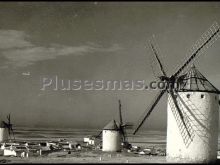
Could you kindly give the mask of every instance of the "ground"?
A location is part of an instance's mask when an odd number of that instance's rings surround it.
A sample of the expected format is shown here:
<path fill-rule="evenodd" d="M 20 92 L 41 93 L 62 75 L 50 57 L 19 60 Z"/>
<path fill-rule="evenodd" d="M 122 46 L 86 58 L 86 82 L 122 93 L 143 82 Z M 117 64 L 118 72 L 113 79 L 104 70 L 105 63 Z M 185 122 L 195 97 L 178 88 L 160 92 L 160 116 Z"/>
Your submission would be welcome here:
<path fill-rule="evenodd" d="M 166 163 L 166 161 L 165 156 L 154 156 L 140 155 L 125 153 L 104 153 L 100 151 L 90 151 L 86 152 L 71 152 L 73 153 L 69 154 L 66 152 L 60 152 L 49 154 L 48 156 L 34 157 L 25 158 L 15 157 L 5 157 L 1 156 L 0 159 L 0 163 Z"/>

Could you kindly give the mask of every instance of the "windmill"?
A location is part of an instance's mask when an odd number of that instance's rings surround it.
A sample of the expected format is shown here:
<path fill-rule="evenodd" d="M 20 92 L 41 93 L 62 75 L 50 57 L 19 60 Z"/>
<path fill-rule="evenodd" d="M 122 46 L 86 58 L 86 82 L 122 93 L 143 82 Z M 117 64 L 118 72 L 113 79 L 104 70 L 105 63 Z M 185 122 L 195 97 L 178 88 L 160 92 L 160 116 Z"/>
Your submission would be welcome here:
<path fill-rule="evenodd" d="M 119 106 L 119 123 L 114 120 L 111 120 L 103 129 L 97 136 L 94 137 L 99 138 L 100 138 L 102 133 L 103 145 L 103 150 L 106 151 L 117 151 L 121 150 L 121 144 L 123 149 L 124 148 L 127 149 L 131 147 L 127 139 L 127 134 L 126 129 L 128 128 L 132 128 L 133 124 L 128 122 L 124 123 L 123 121 L 122 112 L 122 107 L 121 100 L 118 100 Z"/>
<path fill-rule="evenodd" d="M 14 140 L 15 139 L 14 135 L 14 131 L 12 127 L 13 125 L 11 122 L 11 118 L 10 113 L 7 117 L 8 122 L 2 121 L 3 125 L 3 127 L 7 129 L 8 130 L 8 134 L 11 141 L 11 137 L 12 135 Z"/>
<path fill-rule="evenodd" d="M 216 159 L 217 134 L 218 122 L 218 107 L 217 94 L 219 94 L 219 90 L 214 87 L 204 76 L 193 67 L 192 67 L 190 72 L 182 74 L 184 70 L 185 72 L 191 63 L 201 54 L 219 38 L 219 25 L 215 22 L 194 46 L 190 51 L 190 54 L 185 62 L 170 76 L 168 76 L 160 59 L 157 51 L 152 43 L 149 44 L 160 69 L 161 74 L 159 77 L 160 81 L 166 82 L 166 88 L 160 91 L 159 91 L 138 122 L 133 134 L 136 134 L 145 121 L 150 115 L 164 94 L 168 93 L 168 110 L 167 143 L 167 158 L 175 159 L 175 160 L 179 159 L 193 161 L 204 161 L 208 162 Z M 199 84 L 204 87 L 204 90 L 200 90 Z M 197 86 L 197 89 L 192 89 L 193 84 Z M 206 137 L 204 138 L 200 136 L 201 132 Z M 201 95 L 201 99 L 197 97 Z M 207 142 L 203 142 L 205 138 Z M 193 96 L 190 98 L 190 93 Z M 188 82 L 187 88 L 185 87 Z M 186 77 L 190 75 L 190 78 Z M 204 100 L 204 94 L 206 99 Z M 199 127 L 199 129 L 195 128 Z M 200 128 L 204 127 L 204 129 Z"/>

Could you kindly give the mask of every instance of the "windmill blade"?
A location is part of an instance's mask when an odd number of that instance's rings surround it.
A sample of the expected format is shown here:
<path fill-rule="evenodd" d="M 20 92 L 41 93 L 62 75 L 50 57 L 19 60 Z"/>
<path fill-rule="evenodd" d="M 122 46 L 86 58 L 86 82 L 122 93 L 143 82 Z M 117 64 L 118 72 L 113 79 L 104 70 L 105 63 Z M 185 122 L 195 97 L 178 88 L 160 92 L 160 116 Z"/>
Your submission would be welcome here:
<path fill-rule="evenodd" d="M 9 127 L 7 127 L 10 140 L 11 138 L 11 130 L 10 125 Z"/>
<path fill-rule="evenodd" d="M 11 126 L 11 130 L 13 137 L 14 141 L 15 139 L 15 135 L 14 137 L 15 133 L 14 135 L 14 130 Z"/>
<path fill-rule="evenodd" d="M 167 76 L 167 75 L 161 62 L 159 58 L 158 53 L 152 43 L 150 43 L 150 46 L 153 52 L 153 54 L 154 54 L 157 61 L 160 67 L 161 73 L 162 71 L 163 76 Z"/>
<path fill-rule="evenodd" d="M 2 121 L 4 127 L 7 127 L 8 124 L 4 121 Z"/>
<path fill-rule="evenodd" d="M 194 135 L 192 132 L 192 127 L 188 121 L 184 116 L 183 113 L 180 108 L 177 101 L 176 96 L 175 98 L 174 93 L 171 89 L 170 91 L 170 95 L 173 101 L 175 107 L 176 108 L 172 110 L 174 114 L 175 118 L 178 123 L 177 123 L 180 130 L 180 132 L 184 141 L 185 144 L 188 145 L 190 141 L 188 140 L 191 139 L 191 142 Z M 177 111 L 177 113 L 174 112 Z M 180 118 L 180 122 L 179 120 Z"/>
<path fill-rule="evenodd" d="M 12 128 L 12 124 L 10 129 L 12 133 L 13 137 L 14 141 L 15 140 L 14 131 L 14 129 Z"/>
<path fill-rule="evenodd" d="M 100 136 L 102 134 L 102 130 L 101 130 L 98 135 L 95 136 L 96 138 Z"/>
<path fill-rule="evenodd" d="M 122 125 L 123 127 L 128 128 L 132 128 L 133 127 L 133 123 L 131 123 L 127 122 L 127 123 Z"/>
<path fill-rule="evenodd" d="M 119 129 L 122 135 L 123 139 L 124 142 L 125 140 L 125 132 L 123 127 L 120 127 Z"/>
<path fill-rule="evenodd" d="M 11 141 L 11 130 L 12 129 L 8 128 L 9 138 Z"/>
<path fill-rule="evenodd" d="M 11 139 L 11 127 L 12 127 L 11 123 L 10 112 L 8 116 L 7 115 L 8 123 L 8 131 L 10 139 Z"/>
<path fill-rule="evenodd" d="M 127 140 L 127 134 L 126 129 L 123 129 L 124 138 L 124 142 L 128 141 Z"/>
<path fill-rule="evenodd" d="M 8 116 L 7 117 L 10 124 L 11 119 L 10 116 L 10 112 Z"/>
<path fill-rule="evenodd" d="M 143 124 L 144 122 L 149 116 L 154 109 L 154 108 L 157 104 L 163 95 L 166 91 L 167 90 L 163 90 L 161 91 L 157 94 L 155 98 L 150 105 L 146 110 L 142 116 L 141 117 L 141 118 L 138 123 L 136 127 L 134 132 L 133 133 L 133 134 L 137 134 L 136 133 L 140 128 Z"/>
<path fill-rule="evenodd" d="M 156 40 L 155 35 L 152 35 L 152 38 L 151 36 L 148 42 L 148 45 L 147 46 L 148 50 L 150 50 L 152 51 L 149 51 L 149 54 L 151 54 L 150 57 L 150 65 L 152 69 L 153 74 L 156 79 L 156 80 L 160 80 L 160 77 L 163 76 L 167 77 L 166 73 L 166 69 L 165 69 L 161 60 L 160 53 L 160 49 Z M 159 64 L 159 68 L 158 66 Z"/>
<path fill-rule="evenodd" d="M 7 117 L 9 128 L 11 124 L 10 112 L 8 116 L 7 114 Z"/>
<path fill-rule="evenodd" d="M 198 58 L 198 55 L 203 53 L 206 49 L 214 43 L 214 41 L 218 39 L 219 35 L 219 31 L 220 31 L 219 26 L 216 21 L 202 36 L 194 46 L 191 52 L 193 52 L 192 54 L 186 61 L 173 75 L 175 77 L 179 75 L 188 65 L 194 61 L 197 56 Z"/>
<path fill-rule="evenodd" d="M 15 139 L 14 134 L 14 132 L 12 128 L 11 119 L 10 112 L 8 116 L 7 114 L 7 117 L 8 123 L 7 123 L 3 121 L 3 122 L 7 128 L 8 130 L 9 137 L 11 140 L 11 132 L 12 134 L 14 139 Z"/>
<path fill-rule="evenodd" d="M 172 98 L 175 105 L 176 110 L 177 110 L 180 117 L 182 121 L 185 128 L 187 129 L 186 123 L 185 123 L 182 111 L 180 109 L 175 96 L 174 95 L 173 91 L 171 90 L 170 89 L 170 94 Z M 187 132 L 189 135 L 190 136 L 189 132 L 187 130 Z"/>
<path fill-rule="evenodd" d="M 119 113 L 120 125 L 124 124 L 123 123 L 122 116 L 121 107 L 122 107 L 120 99 L 119 101 L 118 99 L 119 103 Z"/>
<path fill-rule="evenodd" d="M 123 138 L 123 142 L 124 142 L 128 141 L 126 139 L 127 135 L 125 127 L 122 126 L 119 128 Z"/>

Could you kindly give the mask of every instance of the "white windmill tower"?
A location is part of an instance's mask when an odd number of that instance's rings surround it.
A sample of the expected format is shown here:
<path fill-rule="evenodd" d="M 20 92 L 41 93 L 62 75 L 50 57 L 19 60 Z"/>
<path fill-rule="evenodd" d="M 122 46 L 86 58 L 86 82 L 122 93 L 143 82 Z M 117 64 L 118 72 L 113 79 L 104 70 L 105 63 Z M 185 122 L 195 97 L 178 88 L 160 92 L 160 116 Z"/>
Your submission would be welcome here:
<path fill-rule="evenodd" d="M 0 127 L 0 142 L 4 142 L 9 140 L 7 139 L 11 139 L 11 134 L 12 134 L 14 138 L 14 133 L 12 127 L 11 119 L 10 115 L 10 113 L 7 117 L 8 122 L 2 121 L 1 120 Z"/>
<path fill-rule="evenodd" d="M 103 129 L 102 134 L 102 151 L 110 152 L 114 152 L 121 151 L 121 145 L 122 139 L 120 131 L 118 126 L 116 122 L 114 121 L 116 120 L 114 120 L 110 121 Z"/>
<path fill-rule="evenodd" d="M 167 116 L 167 160 L 177 162 L 186 162 L 207 163 L 215 161 L 217 158 L 218 134 L 218 120 L 219 112 L 218 98 L 219 90 L 212 85 L 194 66 L 190 70 L 184 74 L 182 74 L 193 60 L 212 44 L 214 40 L 217 40 L 219 36 L 219 26 L 215 22 L 205 34 L 202 37 L 192 50 L 191 55 L 181 67 L 172 75 L 168 77 L 160 60 L 157 52 L 153 44 L 150 44 L 153 52 L 158 63 L 162 74 L 159 79 L 167 84 L 166 88 L 160 91 L 144 113 L 138 123 L 134 133 L 135 134 L 149 116 L 161 98 L 166 92 L 168 93 Z"/>

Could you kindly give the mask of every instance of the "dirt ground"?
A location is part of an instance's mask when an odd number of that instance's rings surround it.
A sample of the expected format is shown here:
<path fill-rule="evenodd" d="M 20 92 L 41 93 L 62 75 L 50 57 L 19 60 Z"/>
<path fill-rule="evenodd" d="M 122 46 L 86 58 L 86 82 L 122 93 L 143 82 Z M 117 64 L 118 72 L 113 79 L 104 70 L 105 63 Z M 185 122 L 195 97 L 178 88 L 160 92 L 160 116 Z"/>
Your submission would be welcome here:
<path fill-rule="evenodd" d="M 92 152 L 76 152 L 69 154 L 66 152 L 58 152 L 56 153 L 52 153 L 46 156 L 34 157 L 25 158 L 15 157 L 5 157 L 1 156 L 0 159 L 0 163 L 166 163 L 166 157 L 164 156 L 154 156 L 142 155 L 118 153 L 112 153 Z"/>
<path fill-rule="evenodd" d="M 9 164 L 18 163 L 47 163 L 102 163 L 100 164 L 111 163 L 140 163 L 158 164 L 175 163 L 173 162 L 167 162 L 166 160 L 166 156 L 157 156 L 141 155 L 130 153 L 104 153 L 100 151 L 95 151 L 77 152 L 73 152 L 69 154 L 65 151 L 66 152 L 62 151 L 63 152 L 54 152 L 50 154 L 36 157 L 23 158 L 19 157 L 6 157 L 0 156 L 0 164 L 9 163 Z M 220 159 L 217 159 L 216 163 L 220 163 Z M 178 163 L 182 163 L 184 162 L 180 162 Z"/>

